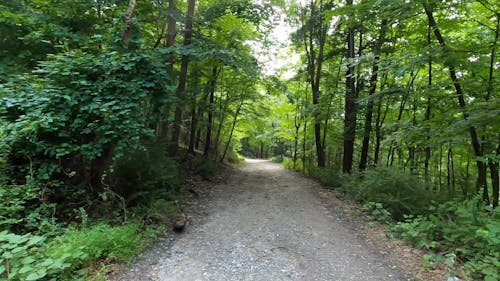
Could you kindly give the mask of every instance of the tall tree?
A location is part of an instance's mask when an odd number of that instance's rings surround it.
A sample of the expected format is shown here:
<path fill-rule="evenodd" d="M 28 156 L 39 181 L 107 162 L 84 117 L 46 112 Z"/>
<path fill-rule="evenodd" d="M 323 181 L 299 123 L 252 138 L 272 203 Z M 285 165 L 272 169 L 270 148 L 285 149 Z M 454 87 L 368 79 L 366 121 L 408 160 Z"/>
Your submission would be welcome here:
<path fill-rule="evenodd" d="M 487 175 L 486 164 L 481 159 L 483 155 L 482 147 L 477 132 L 475 125 L 470 125 L 468 129 L 475 156 L 478 158 L 476 162 L 478 170 L 477 186 L 478 190 L 483 190 L 483 200 L 489 204 L 489 196 L 487 188 Z M 464 92 L 455 67 L 453 64 L 448 64 L 449 74 L 456 92 L 459 106 L 462 111 L 462 115 L 465 120 L 468 121 L 470 115 L 468 110 Z M 428 18 L 430 25 L 434 32 L 435 36 L 446 55 L 450 53 L 449 47 L 448 48 L 444 38 L 441 33 L 429 4 L 427 1 L 423 1 L 424 10 Z"/>
<path fill-rule="evenodd" d="M 346 73 L 346 92 L 345 97 L 344 120 L 344 132 L 343 139 L 344 143 L 343 168 L 343 173 L 351 173 L 353 164 L 354 147 L 356 132 L 356 127 L 357 109 L 356 102 L 357 96 L 356 92 L 355 69 L 355 30 L 353 20 L 350 18 L 347 39 L 347 49 L 348 65 Z M 353 0 L 347 0 L 347 6 L 353 6 Z"/>
<path fill-rule="evenodd" d="M 373 96 L 376 92 L 378 77 L 381 48 L 385 38 L 386 29 L 387 25 L 387 19 L 382 19 L 380 26 L 379 37 L 376 42 L 373 51 L 374 55 L 374 59 L 370 81 L 369 90 L 369 98 L 365 114 L 365 124 L 363 136 L 361 155 L 359 167 L 361 171 L 365 170 L 367 166 L 370 135 L 372 128 L 373 111 L 374 103 Z"/>
<path fill-rule="evenodd" d="M 179 83 L 176 92 L 176 96 L 179 101 L 177 104 L 175 111 L 175 120 L 174 120 L 171 143 L 169 150 L 169 155 L 176 155 L 179 145 L 179 140 L 181 128 L 182 119 L 183 111 L 183 106 L 182 102 L 184 99 L 184 95 L 186 86 L 188 69 L 189 60 L 189 56 L 186 54 L 182 56 L 180 73 L 179 76 Z M 184 34 L 184 42 L 183 44 L 185 48 L 191 44 L 193 23 L 193 19 L 195 10 L 195 0 L 189 0 L 188 4 L 188 8 L 186 18 L 186 22 Z"/>
<path fill-rule="evenodd" d="M 309 4 L 309 10 L 310 16 L 303 26 L 304 31 L 303 40 L 307 58 L 308 64 L 307 68 L 312 92 L 312 101 L 315 108 L 314 115 L 315 119 L 314 126 L 314 131 L 317 159 L 317 164 L 320 168 L 326 166 L 325 148 L 323 146 L 321 135 L 321 120 L 319 117 L 320 93 L 320 86 L 322 75 L 322 70 L 324 59 L 324 51 L 328 27 L 328 23 L 326 22 L 324 13 L 326 8 L 322 0 L 319 1 L 311 0 Z"/>

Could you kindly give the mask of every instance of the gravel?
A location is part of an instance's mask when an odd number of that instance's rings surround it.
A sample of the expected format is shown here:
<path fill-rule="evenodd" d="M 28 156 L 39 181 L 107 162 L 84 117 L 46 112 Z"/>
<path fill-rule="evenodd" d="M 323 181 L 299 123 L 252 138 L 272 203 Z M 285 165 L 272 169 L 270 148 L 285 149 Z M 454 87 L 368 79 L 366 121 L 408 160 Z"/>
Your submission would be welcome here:
<path fill-rule="evenodd" d="M 312 180 L 282 168 L 279 164 L 261 160 L 247 160 L 245 164 L 229 178 L 227 183 L 214 186 L 197 215 L 193 215 L 192 222 L 184 233 L 159 243 L 148 252 L 142 260 L 113 280 L 177 280 L 181 281 L 198 280 L 319 280 L 406 280 L 397 271 L 379 252 L 369 246 L 353 225 L 344 219 L 341 211 L 322 202 L 318 195 L 319 185 Z"/>

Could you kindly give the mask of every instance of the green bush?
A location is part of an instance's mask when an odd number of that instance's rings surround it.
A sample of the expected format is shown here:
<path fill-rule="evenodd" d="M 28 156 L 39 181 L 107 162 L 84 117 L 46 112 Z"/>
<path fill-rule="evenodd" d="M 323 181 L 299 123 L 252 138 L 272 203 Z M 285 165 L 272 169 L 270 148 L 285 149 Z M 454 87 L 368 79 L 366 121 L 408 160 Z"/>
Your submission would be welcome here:
<path fill-rule="evenodd" d="M 13 234 L 3 230 L 0 234 L 0 278 L 7 280 L 39 280 L 65 268 L 65 264 L 63 260 L 54 260 L 47 257 L 41 252 L 46 238 L 42 236 L 38 236 L 30 234 L 20 235 Z"/>
<path fill-rule="evenodd" d="M 63 235 L 56 238 L 50 243 L 46 247 L 45 251 L 48 256 L 56 259 L 68 256 L 70 258 L 66 261 L 71 263 L 71 269 L 83 268 L 89 266 L 96 261 L 103 260 L 129 261 L 131 258 L 142 250 L 144 246 L 139 230 L 139 225 L 135 224 L 128 224 L 121 226 L 111 226 L 107 224 L 98 224 L 92 227 L 80 229 L 69 229 Z"/>
<path fill-rule="evenodd" d="M 233 148 L 232 148 L 228 150 L 226 157 L 226 161 L 230 163 L 237 164 L 241 163 L 244 161 L 244 157 L 243 157 L 233 150 Z"/>
<path fill-rule="evenodd" d="M 18 225 L 21 225 L 27 218 L 29 214 L 27 203 L 38 198 L 38 190 L 30 186 L 32 185 L 20 186 L 6 185 L 0 184 L 0 228 L 9 230 Z"/>
<path fill-rule="evenodd" d="M 146 148 L 136 150 L 129 153 L 117 160 L 113 168 L 114 170 L 111 176 L 111 184 L 118 193 L 126 198 L 129 205 L 148 204 L 152 201 L 158 199 L 168 199 L 175 200 L 177 195 L 180 191 L 182 179 L 176 161 L 165 154 L 164 149 L 160 144 L 146 145 Z"/>
<path fill-rule="evenodd" d="M 210 179 L 214 177 L 216 175 L 218 167 L 218 163 L 216 161 L 209 158 L 201 157 L 197 157 L 199 158 L 194 159 L 194 171 L 205 179 Z"/>
<path fill-rule="evenodd" d="M 389 211 L 393 219 L 398 220 L 402 220 L 404 215 L 411 214 L 415 215 L 427 213 L 429 208 L 433 203 L 434 196 L 431 191 L 432 189 L 416 177 L 408 173 L 386 169 L 377 169 L 375 170 L 369 170 L 363 173 L 355 173 L 344 179 L 341 188 L 348 196 L 361 203 L 372 202 L 381 203 L 385 209 Z"/>
<path fill-rule="evenodd" d="M 338 172 L 328 168 L 311 167 L 310 166 L 308 170 L 310 176 L 318 180 L 323 184 L 333 188 L 337 188 L 343 186 L 346 179 L 346 176 L 345 176 Z"/>
<path fill-rule="evenodd" d="M 372 202 L 368 202 L 361 207 L 361 211 L 363 211 L 366 215 L 367 213 L 367 218 L 370 220 L 382 222 L 387 223 L 391 223 L 391 216 L 390 212 L 385 209 L 381 203 Z"/>
<path fill-rule="evenodd" d="M 284 160 L 284 158 L 276 156 L 274 156 L 269 159 L 271 162 L 278 163 L 282 163 Z"/>
<path fill-rule="evenodd" d="M 65 201 L 70 201 L 69 196 L 84 187 L 93 186 L 94 190 L 101 188 L 102 175 L 106 173 L 113 158 L 118 158 L 134 150 L 141 148 L 145 138 L 153 135 L 153 131 L 146 125 L 150 122 L 147 110 L 140 110 L 148 100 L 157 95 L 163 95 L 168 91 L 168 78 L 160 59 L 151 53 L 122 53 L 107 51 L 96 55 L 78 51 L 73 51 L 55 55 L 51 55 L 30 75 L 24 75 L 0 86 L 1 97 L 0 102 L 0 130 L 8 152 L 9 164 L 15 168 L 13 179 L 21 185 L 30 173 L 48 190 L 47 194 L 59 193 L 57 197 L 65 197 Z M 82 198 L 77 195 L 76 202 Z"/>
<path fill-rule="evenodd" d="M 57 227 L 56 222 L 56 218 L 53 216 L 56 208 L 55 204 L 40 201 L 40 189 L 34 184 L 29 182 L 24 185 L 4 185 L 0 184 L 0 229 L 7 230 L 17 233 L 21 233 L 34 232 L 40 234 L 45 234 L 53 232 Z"/>
<path fill-rule="evenodd" d="M 43 279 L 60 280 L 82 280 L 86 273 L 86 268 L 94 266 L 96 262 L 107 261 L 114 261 L 125 262 L 129 261 L 139 253 L 147 242 L 140 233 L 138 224 L 129 224 L 121 226 L 112 226 L 105 224 L 98 224 L 92 227 L 80 229 L 69 229 L 63 234 L 49 241 L 47 237 L 29 234 L 18 235 L 4 231 L 0 233 L 0 278 L 11 280 L 39 280 Z"/>
<path fill-rule="evenodd" d="M 400 222 L 392 227 L 396 234 L 416 247 L 429 249 L 445 253 L 456 254 L 458 258 L 465 261 L 465 268 L 469 270 L 472 279 L 499 280 L 500 264 L 500 210 L 481 209 L 477 206 L 481 199 L 477 198 L 472 200 L 461 202 L 452 201 L 431 208 L 432 214 L 417 216 L 407 216 L 405 222 Z"/>
<path fill-rule="evenodd" d="M 301 159 L 297 159 L 294 167 L 293 159 L 286 158 L 282 163 L 283 167 L 287 169 L 298 171 L 302 171 L 303 169 L 303 164 Z"/>

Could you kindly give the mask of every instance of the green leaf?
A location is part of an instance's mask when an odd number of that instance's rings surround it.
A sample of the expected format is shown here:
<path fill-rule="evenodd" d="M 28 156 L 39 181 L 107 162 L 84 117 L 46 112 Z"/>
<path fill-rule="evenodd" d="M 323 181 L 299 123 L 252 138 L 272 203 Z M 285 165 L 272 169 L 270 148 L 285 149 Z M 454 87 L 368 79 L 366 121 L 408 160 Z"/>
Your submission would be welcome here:
<path fill-rule="evenodd" d="M 26 257 L 22 259 L 21 263 L 25 265 L 33 263 L 36 260 L 31 257 Z"/>
<path fill-rule="evenodd" d="M 20 274 L 24 274 L 28 272 L 33 270 L 34 268 L 31 266 L 23 266 L 19 271 Z"/>
<path fill-rule="evenodd" d="M 33 273 L 29 274 L 26 278 L 26 281 L 30 281 L 39 280 L 45 276 L 47 274 L 44 272 L 40 272 L 42 273 L 36 272 L 38 273 Z"/>

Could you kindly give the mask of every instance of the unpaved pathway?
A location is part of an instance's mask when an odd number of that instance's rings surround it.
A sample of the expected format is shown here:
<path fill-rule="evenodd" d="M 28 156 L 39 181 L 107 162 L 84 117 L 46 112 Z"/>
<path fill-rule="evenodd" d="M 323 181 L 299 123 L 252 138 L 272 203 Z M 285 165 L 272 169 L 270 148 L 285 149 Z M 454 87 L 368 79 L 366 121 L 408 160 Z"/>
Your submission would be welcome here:
<path fill-rule="evenodd" d="M 231 177 L 228 183 L 219 185 L 212 189 L 204 220 L 190 226 L 186 233 L 180 235 L 168 246 L 157 248 L 144 261 L 117 280 L 176 280 L 180 281 L 199 280 L 312 280 L 404 280 L 381 256 L 366 244 L 353 226 L 343 220 L 340 211 L 329 208 L 318 197 L 318 186 L 315 182 L 300 175 L 281 168 L 279 164 L 258 160 L 248 160 L 241 170 Z"/>

